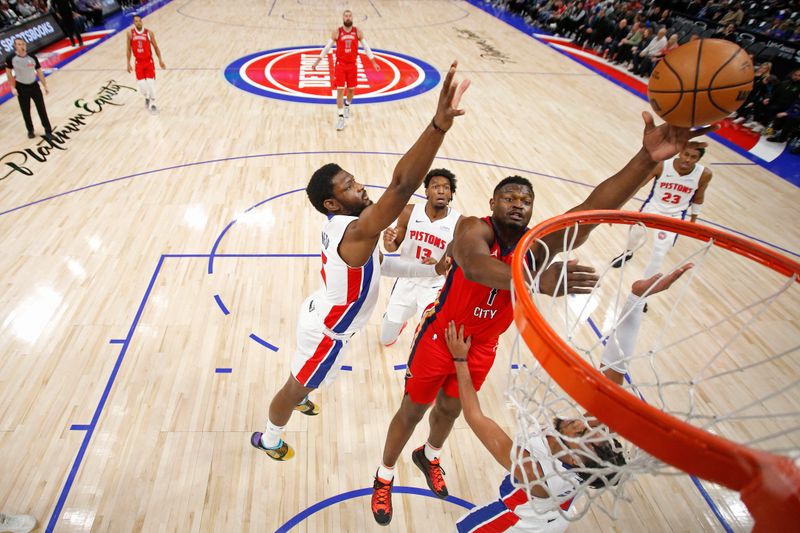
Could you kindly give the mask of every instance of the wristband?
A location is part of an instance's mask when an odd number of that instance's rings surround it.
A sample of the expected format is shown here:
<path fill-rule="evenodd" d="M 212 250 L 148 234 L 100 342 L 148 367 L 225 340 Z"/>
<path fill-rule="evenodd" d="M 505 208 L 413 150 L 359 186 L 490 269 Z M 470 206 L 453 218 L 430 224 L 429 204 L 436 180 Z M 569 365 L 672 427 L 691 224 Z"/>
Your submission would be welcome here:
<path fill-rule="evenodd" d="M 467 359 L 465 358 L 453 358 L 453 361 L 456 362 L 467 362 Z"/>
<path fill-rule="evenodd" d="M 439 127 L 435 122 L 435 118 L 431 120 L 431 125 L 434 129 L 435 130 L 443 134 L 444 134 L 448 131 Z"/>

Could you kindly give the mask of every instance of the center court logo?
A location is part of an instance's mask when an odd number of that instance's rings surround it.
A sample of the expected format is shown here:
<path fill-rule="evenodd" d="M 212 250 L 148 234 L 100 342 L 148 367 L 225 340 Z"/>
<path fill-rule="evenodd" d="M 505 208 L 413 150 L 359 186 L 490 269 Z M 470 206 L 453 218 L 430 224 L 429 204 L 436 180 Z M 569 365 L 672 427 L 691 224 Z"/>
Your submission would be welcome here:
<path fill-rule="evenodd" d="M 332 60 L 323 59 L 315 71 L 312 67 L 323 47 L 317 46 L 285 48 L 259 52 L 240 58 L 226 67 L 225 76 L 228 81 L 238 88 L 257 95 L 284 100 L 317 104 L 334 102 L 336 94 Z M 376 72 L 371 66 L 365 69 L 364 65 L 369 63 L 364 53 L 360 51 L 358 61 L 358 84 L 355 91 L 357 103 L 373 103 L 397 100 L 421 94 L 435 87 L 440 82 L 440 74 L 432 66 L 420 60 L 403 54 L 381 50 L 372 50 L 381 70 Z"/>

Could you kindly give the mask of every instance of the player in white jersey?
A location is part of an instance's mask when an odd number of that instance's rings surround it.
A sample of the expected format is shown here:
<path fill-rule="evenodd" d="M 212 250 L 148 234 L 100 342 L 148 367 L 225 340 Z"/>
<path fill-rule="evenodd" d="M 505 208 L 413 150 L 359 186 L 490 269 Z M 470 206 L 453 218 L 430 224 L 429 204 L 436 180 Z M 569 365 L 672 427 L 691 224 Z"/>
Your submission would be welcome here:
<path fill-rule="evenodd" d="M 695 143 L 689 143 L 682 152 L 672 159 L 659 164 L 647 180 L 653 179 L 652 188 L 640 211 L 646 213 L 651 213 L 683 219 L 689 213 L 691 222 L 695 222 L 702 208 L 706 190 L 712 177 L 711 170 L 697 163 L 704 155 L 705 149 Z M 644 277 L 648 278 L 658 272 L 667 252 L 674 244 L 677 238 L 675 233 L 656 229 L 651 259 L 644 272 Z M 630 230 L 626 250 L 612 261 L 612 266 L 617 269 L 633 257 L 633 250 L 637 248 L 646 237 L 645 229 L 639 226 L 632 226 Z"/>
<path fill-rule="evenodd" d="M 461 216 L 450 204 L 456 189 L 456 178 L 452 172 L 444 168 L 430 170 L 424 180 L 427 202 L 407 205 L 398 219 L 395 227 L 387 229 L 383 234 L 384 249 L 389 252 L 400 250 L 400 257 L 428 264 L 433 264 L 439 261 L 445 253 L 447 246 L 452 239 L 456 225 Z M 436 297 L 444 282 L 444 275 L 434 278 L 401 278 L 396 280 L 383 319 L 381 333 L 381 341 L 386 347 L 394 344 L 405 326 L 408 319 L 415 315 L 420 316 L 422 312 Z"/>
<path fill-rule="evenodd" d="M 465 113 L 458 106 L 462 95 L 469 85 L 469 79 L 459 84 L 454 81 L 457 63 L 453 62 L 442 85 L 435 116 L 416 142 L 397 163 L 390 184 L 375 204 L 369 199 L 364 185 L 357 182 L 353 176 L 334 163 L 325 165 L 312 174 L 306 190 L 313 207 L 328 217 L 322 232 L 321 272 L 323 287 L 303 302 L 298 319 L 296 349 L 287 381 L 271 400 L 265 433 L 252 433 L 251 445 L 264 452 L 272 459 L 283 461 L 294 457 L 294 450 L 280 438 L 284 428 L 295 410 L 308 415 L 318 415 L 319 407 L 308 399 L 308 394 L 323 384 L 331 381 L 351 337 L 363 327 L 369 319 L 377 301 L 380 274 L 395 277 L 441 275 L 446 267 L 445 260 L 436 265 L 427 265 L 394 257 L 383 257 L 377 246 L 383 232 L 401 214 L 414 192 L 418 189 L 455 117 Z"/>
<path fill-rule="evenodd" d="M 571 441 L 594 431 L 599 433 L 591 438 L 594 454 L 608 465 L 623 466 L 625 461 L 621 446 L 607 428 L 594 419 L 588 418 L 595 421 L 588 424 L 580 419 L 555 419 L 556 435 L 535 435 L 528 439 L 524 454 L 536 460 L 525 463 L 525 473 L 516 470 L 512 473 L 517 479 L 542 480 L 531 487 L 532 499 L 524 487 L 515 485 L 511 472 L 503 480 L 499 489 L 499 499 L 473 509 L 457 521 L 456 528 L 459 533 L 563 533 L 570 523 L 561 513 L 569 514 L 576 489 L 581 483 L 587 482 L 594 488 L 617 483 L 616 474 L 603 471 L 604 466 L 580 451 L 580 445 Z M 499 463 L 510 472 L 513 441 L 497 423 L 483 414 L 467 365 L 470 339 L 464 337 L 463 327 L 457 328 L 455 323 L 450 322 L 445 333 L 446 342 L 455 363 L 460 395 L 464 416 L 471 429 Z M 607 342 L 601 357 L 603 374 L 618 385 L 622 385 L 627 368 L 626 359 L 632 355 L 642 318 L 645 294 L 652 295 L 667 289 L 693 265 L 687 264 L 663 277 L 659 274 L 633 283 L 631 293 L 620 315 L 624 317 L 618 326 L 613 338 Z M 595 475 L 587 473 L 586 469 L 595 470 Z M 582 470 L 571 470 L 578 465 Z"/>

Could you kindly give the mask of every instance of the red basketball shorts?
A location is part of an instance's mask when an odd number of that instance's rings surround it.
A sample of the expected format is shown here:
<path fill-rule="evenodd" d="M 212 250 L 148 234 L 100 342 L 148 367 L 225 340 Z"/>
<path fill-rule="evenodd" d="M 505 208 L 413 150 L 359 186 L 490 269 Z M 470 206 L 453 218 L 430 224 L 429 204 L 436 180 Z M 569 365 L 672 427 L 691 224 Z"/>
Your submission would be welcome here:
<path fill-rule="evenodd" d="M 439 390 L 443 390 L 448 397 L 459 398 L 455 367 L 445 341 L 444 335 L 433 332 L 431 327 L 426 327 L 419 332 L 413 344 L 406 373 L 405 391 L 414 403 L 429 404 L 435 400 Z M 494 361 L 497 347 L 497 340 L 490 342 L 472 343 L 468 356 L 468 366 L 475 390 L 480 390 Z"/>
<path fill-rule="evenodd" d="M 350 63 L 339 61 L 337 61 L 335 67 L 335 80 L 337 89 L 346 87 L 351 88 L 355 88 L 357 84 L 357 67 L 356 63 Z"/>
<path fill-rule="evenodd" d="M 149 79 L 155 79 L 155 68 L 154 63 L 152 59 L 148 60 L 136 61 L 135 65 L 136 75 L 136 80 Z"/>

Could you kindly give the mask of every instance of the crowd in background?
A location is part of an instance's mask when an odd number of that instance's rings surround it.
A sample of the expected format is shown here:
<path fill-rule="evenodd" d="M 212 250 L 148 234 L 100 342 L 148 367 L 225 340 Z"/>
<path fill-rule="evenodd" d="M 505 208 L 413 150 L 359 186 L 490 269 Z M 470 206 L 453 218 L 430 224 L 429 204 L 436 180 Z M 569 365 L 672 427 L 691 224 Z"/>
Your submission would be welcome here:
<path fill-rule="evenodd" d="M 75 25 L 75 33 L 81 33 L 91 26 L 102 24 L 104 18 L 100 0 L 0 0 L 0 32 L 46 14 L 53 14 L 65 33 L 68 32 L 66 26 Z M 63 16 L 67 17 L 71 20 L 66 20 Z"/>
<path fill-rule="evenodd" d="M 773 71 L 773 60 L 779 49 L 767 46 L 754 37 L 758 35 L 791 43 L 800 43 L 800 6 L 797 0 L 764 0 L 758 1 L 724 0 L 632 0 L 494 0 L 494 5 L 522 16 L 528 24 L 567 38 L 637 76 L 646 79 L 660 59 L 682 44 L 698 38 L 726 39 L 739 44 L 750 54 L 756 66 L 754 89 L 738 113 L 731 117 L 737 124 L 763 135 L 773 142 L 789 142 L 792 153 L 800 153 L 800 70 L 793 70 L 780 77 Z"/>

